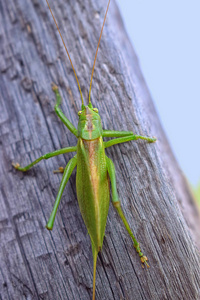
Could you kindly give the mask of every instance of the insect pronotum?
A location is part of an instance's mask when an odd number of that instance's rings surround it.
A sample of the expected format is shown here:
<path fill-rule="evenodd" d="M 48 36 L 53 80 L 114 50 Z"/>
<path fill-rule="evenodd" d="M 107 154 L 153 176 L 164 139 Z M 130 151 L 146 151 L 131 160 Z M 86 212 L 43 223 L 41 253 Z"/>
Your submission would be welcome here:
<path fill-rule="evenodd" d="M 77 196 L 80 209 L 84 222 L 90 235 L 93 257 L 93 300 L 95 299 L 95 289 L 96 267 L 97 256 L 102 247 L 104 237 L 109 204 L 109 179 L 110 179 L 112 194 L 112 202 L 124 224 L 125 227 L 133 241 L 133 244 L 140 258 L 142 263 L 148 267 L 147 258 L 142 252 L 139 244 L 133 234 L 125 217 L 121 208 L 116 186 L 115 168 L 111 159 L 106 156 L 105 152 L 105 148 L 121 143 L 127 142 L 133 140 L 142 139 L 151 142 L 155 142 L 157 138 L 153 138 L 137 135 L 130 131 L 123 131 L 103 130 L 97 108 L 93 108 L 91 101 L 91 91 L 93 75 L 99 46 L 110 2 L 110 0 L 108 2 L 106 11 L 97 47 L 93 65 L 90 83 L 88 105 L 84 104 L 83 98 L 80 85 L 73 65 L 68 51 L 48 1 L 46 1 L 61 38 L 71 64 L 78 86 L 82 102 L 81 110 L 78 112 L 79 120 L 77 130 L 67 118 L 59 107 L 61 103 L 61 97 L 57 86 L 53 85 L 53 89 L 56 99 L 55 112 L 68 129 L 77 137 L 78 141 L 76 146 L 64 148 L 46 154 L 40 157 L 25 167 L 21 167 L 18 163 L 12 165 L 18 170 L 26 171 L 43 159 L 47 159 L 58 155 L 70 152 L 76 152 L 76 154 L 68 163 L 65 169 L 60 168 L 59 172 L 64 172 L 53 209 L 47 224 L 45 228 L 52 230 L 56 214 L 61 197 L 65 187 L 75 167 L 77 167 L 76 184 Z M 115 139 L 104 142 L 103 137 L 115 137 Z"/>

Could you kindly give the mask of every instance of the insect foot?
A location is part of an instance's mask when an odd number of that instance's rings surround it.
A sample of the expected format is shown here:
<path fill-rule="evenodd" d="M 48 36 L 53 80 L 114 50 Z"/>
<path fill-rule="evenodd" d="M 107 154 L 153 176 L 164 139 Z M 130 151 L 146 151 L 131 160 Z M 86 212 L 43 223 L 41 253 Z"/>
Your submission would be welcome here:
<path fill-rule="evenodd" d="M 63 167 L 59 167 L 58 170 L 54 170 L 53 172 L 54 174 L 59 173 L 64 173 L 64 168 Z"/>
<path fill-rule="evenodd" d="M 58 86 L 56 84 L 52 83 L 52 89 L 54 92 L 58 90 Z"/>
<path fill-rule="evenodd" d="M 141 258 L 141 262 L 145 264 L 147 267 L 148 269 L 150 267 L 148 263 L 147 262 L 148 258 L 146 256 L 142 256 Z"/>
<path fill-rule="evenodd" d="M 138 242 L 136 246 L 134 246 L 136 250 L 137 253 L 139 254 L 141 262 L 147 266 L 149 268 L 150 267 L 148 263 L 147 262 L 148 259 L 141 251 L 139 243 Z"/>
<path fill-rule="evenodd" d="M 15 169 L 19 169 L 20 165 L 19 163 L 14 163 L 13 161 L 12 165 Z"/>

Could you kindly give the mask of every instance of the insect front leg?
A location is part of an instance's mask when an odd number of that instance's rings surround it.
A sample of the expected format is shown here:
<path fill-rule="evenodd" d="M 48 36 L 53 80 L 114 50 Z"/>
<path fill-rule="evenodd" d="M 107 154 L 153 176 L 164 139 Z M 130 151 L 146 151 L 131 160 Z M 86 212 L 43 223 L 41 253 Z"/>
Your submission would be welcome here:
<path fill-rule="evenodd" d="M 121 208 L 121 207 L 116 186 L 116 182 L 115 169 L 114 162 L 113 164 L 112 160 L 107 157 L 106 156 L 106 160 L 108 172 L 110 178 L 112 194 L 112 202 L 118 213 L 123 222 L 126 229 L 133 241 L 134 246 L 136 250 L 140 257 L 142 263 L 145 263 L 148 268 L 149 266 L 147 262 L 147 258 L 141 251 L 140 246 L 132 232 L 124 214 Z"/>
<path fill-rule="evenodd" d="M 65 187 L 73 171 L 77 164 L 77 158 L 75 155 L 68 163 L 65 169 L 61 182 L 59 189 L 54 205 L 53 209 L 47 224 L 46 227 L 48 230 L 52 230 L 54 223 L 55 218 L 57 211 L 61 198 L 62 195 Z"/>
<path fill-rule="evenodd" d="M 62 154 L 71 152 L 75 152 L 77 151 L 77 147 L 75 146 L 73 147 L 69 147 L 60 149 L 46 154 L 40 157 L 28 165 L 24 167 L 21 167 L 19 163 L 12 163 L 13 166 L 18 170 L 24 172 L 28 170 L 32 167 L 39 162 L 44 159 L 48 159 L 55 156 Z"/>
<path fill-rule="evenodd" d="M 152 138 L 138 135 L 132 135 L 134 134 L 126 136 L 110 140 L 111 141 L 104 142 L 104 147 L 107 148 L 114 145 L 121 143 L 128 142 L 128 141 L 141 139 L 146 140 L 149 142 L 155 142 L 156 140 L 156 138 Z"/>
<path fill-rule="evenodd" d="M 59 106 L 61 103 L 61 96 L 59 92 L 58 88 L 55 84 L 54 86 L 53 84 L 52 89 L 55 94 L 56 98 L 56 104 L 54 108 L 57 115 L 70 131 L 77 137 L 78 137 L 78 132 L 77 130 L 73 125 L 67 118 L 59 107 Z"/>
<path fill-rule="evenodd" d="M 103 132 L 102 136 L 105 137 L 112 137 L 121 138 L 121 141 L 120 139 L 116 139 L 120 141 L 117 143 L 122 143 L 127 141 L 140 139 L 147 140 L 149 142 L 155 142 L 156 140 L 156 138 L 154 137 L 148 137 L 139 135 L 135 135 L 132 131 L 119 131 L 107 130 L 103 130 Z M 124 137 L 124 141 L 123 139 Z"/>

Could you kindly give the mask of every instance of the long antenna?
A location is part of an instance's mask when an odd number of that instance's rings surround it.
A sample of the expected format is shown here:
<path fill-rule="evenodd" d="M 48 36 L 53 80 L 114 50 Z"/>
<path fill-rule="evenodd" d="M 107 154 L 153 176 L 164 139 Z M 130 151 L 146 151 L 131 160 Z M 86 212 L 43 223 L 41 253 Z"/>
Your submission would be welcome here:
<path fill-rule="evenodd" d="M 57 23 L 52 11 L 49 4 L 48 0 L 46 0 L 48 6 L 54 21 L 54 22 L 56 26 L 58 31 L 61 38 L 66 51 L 71 64 L 72 68 L 74 72 L 75 77 L 77 82 L 80 94 L 82 102 L 82 105 L 84 105 L 83 97 L 82 94 L 80 86 L 75 70 L 73 65 L 68 51 L 62 36 Z"/>
<path fill-rule="evenodd" d="M 91 103 L 91 92 L 92 82 L 94 70 L 97 57 L 98 50 L 99 48 L 100 42 L 102 35 L 104 26 L 106 19 L 107 14 L 110 2 L 110 0 L 108 2 L 108 3 L 104 19 L 103 24 L 102 26 L 100 35 L 98 43 L 96 52 L 94 60 L 92 72 L 91 77 L 89 92 L 89 103 Z"/>

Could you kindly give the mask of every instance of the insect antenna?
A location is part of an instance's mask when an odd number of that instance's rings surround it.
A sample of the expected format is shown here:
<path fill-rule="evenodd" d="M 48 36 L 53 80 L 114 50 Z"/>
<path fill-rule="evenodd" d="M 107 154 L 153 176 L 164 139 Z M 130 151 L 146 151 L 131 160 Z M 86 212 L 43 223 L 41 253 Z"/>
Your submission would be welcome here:
<path fill-rule="evenodd" d="M 97 47 L 95 56 L 93 66 L 91 77 L 90 83 L 89 94 L 89 103 L 91 103 L 91 92 L 92 82 L 94 70 L 97 57 L 98 50 L 99 48 L 100 42 L 102 35 L 104 26 L 106 19 L 107 13 L 109 8 L 110 0 L 108 2 L 108 3 L 104 19 L 103 24 L 102 26 L 100 35 Z"/>
<path fill-rule="evenodd" d="M 77 75 L 76 73 L 71 59 L 67 48 L 64 41 L 61 33 L 55 18 L 52 11 L 50 6 L 48 0 L 46 0 L 48 6 L 52 16 L 55 24 L 59 33 L 60 36 L 63 44 L 67 53 L 68 57 L 70 62 L 75 76 L 78 86 L 82 102 L 82 105 L 84 105 L 84 103 L 82 93 L 78 79 Z"/>

